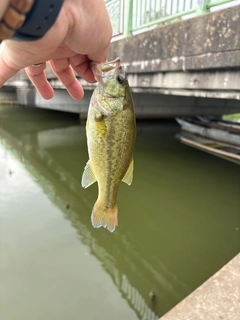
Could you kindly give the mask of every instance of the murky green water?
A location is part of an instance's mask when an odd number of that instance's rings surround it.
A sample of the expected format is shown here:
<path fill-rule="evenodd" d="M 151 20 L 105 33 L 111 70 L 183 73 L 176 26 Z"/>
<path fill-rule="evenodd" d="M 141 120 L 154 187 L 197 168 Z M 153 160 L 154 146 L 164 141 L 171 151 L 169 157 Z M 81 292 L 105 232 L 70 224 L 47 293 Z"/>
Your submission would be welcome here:
<path fill-rule="evenodd" d="M 179 131 L 179 126 L 173 122 L 139 123 L 135 155 L 134 181 L 131 187 L 122 184 L 119 193 L 119 226 L 113 234 L 104 229 L 93 229 L 90 220 L 91 211 L 97 196 L 97 189 L 95 185 L 85 190 L 80 185 L 82 171 L 88 159 L 84 125 L 80 125 L 77 116 L 35 109 L 16 108 L 0 106 L 0 113 L 0 299 L 0 315 L 3 320 L 25 320 L 130 319 L 157 319 L 191 292 L 240 251 L 240 169 L 237 165 L 183 145 L 174 137 Z M 148 295 L 152 289 L 156 295 L 155 301 L 151 302 Z"/>

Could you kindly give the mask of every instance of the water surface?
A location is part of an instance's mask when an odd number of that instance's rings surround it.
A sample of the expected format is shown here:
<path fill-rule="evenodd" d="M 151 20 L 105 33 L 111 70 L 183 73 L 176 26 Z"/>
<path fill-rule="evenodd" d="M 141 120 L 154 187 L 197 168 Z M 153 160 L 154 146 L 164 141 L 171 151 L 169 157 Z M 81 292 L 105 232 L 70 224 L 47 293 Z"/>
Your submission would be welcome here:
<path fill-rule="evenodd" d="M 0 295 L 0 315 L 3 320 L 34 319 L 54 320 L 77 319 L 157 319 L 184 298 L 240 251 L 240 173 L 238 165 L 181 144 L 174 136 L 181 130 L 175 122 L 139 122 L 136 142 L 134 180 L 132 186 L 121 185 L 118 198 L 119 216 L 119 226 L 113 234 L 102 228 L 94 229 L 91 225 L 90 217 L 92 208 L 97 196 L 96 184 L 85 190 L 80 187 L 82 171 L 88 159 L 84 124 L 80 124 L 78 118 L 74 115 L 31 108 L 0 106 L 0 270 L 1 274 Z M 152 302 L 149 298 L 149 293 L 153 289 L 157 298 Z"/>

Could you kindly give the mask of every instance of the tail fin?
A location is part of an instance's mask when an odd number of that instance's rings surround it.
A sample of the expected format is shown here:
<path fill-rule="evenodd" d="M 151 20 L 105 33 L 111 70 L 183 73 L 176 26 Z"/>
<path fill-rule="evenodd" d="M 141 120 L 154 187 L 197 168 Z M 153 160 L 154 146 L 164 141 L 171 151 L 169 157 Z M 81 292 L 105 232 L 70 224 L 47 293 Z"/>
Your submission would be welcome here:
<path fill-rule="evenodd" d="M 117 205 L 108 208 L 103 206 L 97 201 L 94 206 L 91 217 L 91 221 L 94 228 L 99 228 L 102 226 L 107 229 L 111 232 L 113 232 L 118 224 L 117 213 L 118 212 Z"/>

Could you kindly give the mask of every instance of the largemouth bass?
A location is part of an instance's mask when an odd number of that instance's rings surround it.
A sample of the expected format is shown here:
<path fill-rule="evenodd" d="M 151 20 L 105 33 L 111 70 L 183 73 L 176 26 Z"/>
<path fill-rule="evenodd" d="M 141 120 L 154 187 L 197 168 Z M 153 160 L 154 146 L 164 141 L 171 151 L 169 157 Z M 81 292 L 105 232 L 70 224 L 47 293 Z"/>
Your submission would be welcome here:
<path fill-rule="evenodd" d="M 117 193 L 121 180 L 131 186 L 133 175 L 133 154 L 136 132 L 136 128 L 133 101 L 126 74 L 120 63 L 120 59 L 118 58 L 113 61 L 100 64 L 92 62 L 92 69 L 98 84 L 92 95 L 89 108 L 86 129 L 89 160 L 85 167 L 82 178 L 82 187 L 86 188 L 97 181 L 98 185 L 98 198 L 93 208 L 91 219 L 93 227 L 98 228 L 102 226 L 113 232 L 118 224 Z"/>

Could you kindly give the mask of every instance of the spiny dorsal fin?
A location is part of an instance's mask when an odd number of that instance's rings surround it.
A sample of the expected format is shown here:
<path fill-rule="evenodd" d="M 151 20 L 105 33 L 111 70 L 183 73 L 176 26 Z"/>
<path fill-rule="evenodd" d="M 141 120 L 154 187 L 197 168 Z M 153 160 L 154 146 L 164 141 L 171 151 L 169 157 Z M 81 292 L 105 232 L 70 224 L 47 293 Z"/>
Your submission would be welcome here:
<path fill-rule="evenodd" d="M 96 179 L 94 174 L 91 168 L 90 161 L 89 159 L 84 169 L 84 171 L 82 177 L 82 181 L 81 183 L 83 188 L 87 188 L 88 187 L 97 181 L 96 180 Z"/>
<path fill-rule="evenodd" d="M 129 167 L 125 175 L 122 180 L 124 182 L 129 185 L 131 185 L 133 178 L 133 165 L 134 163 L 133 158 L 130 163 Z"/>

